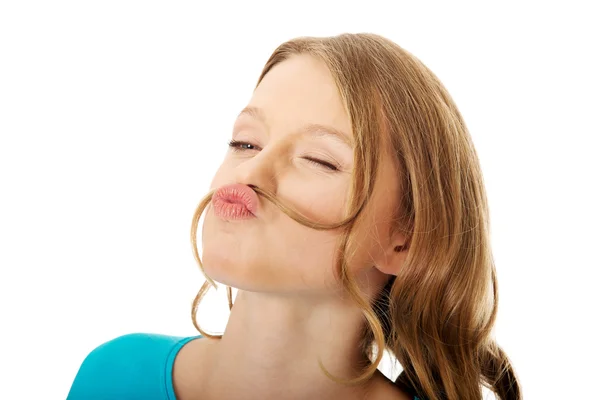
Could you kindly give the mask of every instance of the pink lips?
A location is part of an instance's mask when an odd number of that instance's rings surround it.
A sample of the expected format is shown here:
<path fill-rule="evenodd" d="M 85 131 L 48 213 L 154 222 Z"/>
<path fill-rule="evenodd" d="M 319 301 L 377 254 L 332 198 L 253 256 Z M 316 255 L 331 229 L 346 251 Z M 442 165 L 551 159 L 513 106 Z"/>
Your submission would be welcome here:
<path fill-rule="evenodd" d="M 258 207 L 258 196 L 249 186 L 241 184 L 231 184 L 219 188 L 214 194 L 212 198 L 212 203 L 215 214 L 219 217 L 231 220 L 238 220 L 254 218 Z"/>

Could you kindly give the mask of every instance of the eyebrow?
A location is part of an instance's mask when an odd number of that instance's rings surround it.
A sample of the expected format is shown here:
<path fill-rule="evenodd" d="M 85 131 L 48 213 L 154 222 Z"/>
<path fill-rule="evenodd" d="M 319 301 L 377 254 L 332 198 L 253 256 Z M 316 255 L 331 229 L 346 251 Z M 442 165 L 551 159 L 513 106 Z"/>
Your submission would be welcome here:
<path fill-rule="evenodd" d="M 350 136 L 338 129 L 331 126 L 323 125 L 324 124 L 309 123 L 300 128 L 300 132 L 322 137 L 326 136 L 331 137 L 353 148 L 354 146 L 353 141 Z M 238 118 L 243 115 L 247 115 L 258 120 L 267 126 L 266 117 L 264 111 L 260 108 L 252 106 L 246 107 L 239 113 Z"/>

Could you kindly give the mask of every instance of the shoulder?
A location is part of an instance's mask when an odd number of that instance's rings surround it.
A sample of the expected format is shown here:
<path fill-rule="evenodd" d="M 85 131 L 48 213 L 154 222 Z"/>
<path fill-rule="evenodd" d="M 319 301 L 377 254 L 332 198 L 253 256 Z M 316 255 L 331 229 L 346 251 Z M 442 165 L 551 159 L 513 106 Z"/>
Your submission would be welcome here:
<path fill-rule="evenodd" d="M 110 398 L 160 400 L 169 399 L 169 391 L 171 383 L 168 378 L 176 352 L 187 342 L 196 337 L 182 337 L 148 333 L 130 333 L 110 340 L 98 346 L 87 355 L 81 365 L 69 392 L 68 400 L 90 399 L 106 399 Z"/>

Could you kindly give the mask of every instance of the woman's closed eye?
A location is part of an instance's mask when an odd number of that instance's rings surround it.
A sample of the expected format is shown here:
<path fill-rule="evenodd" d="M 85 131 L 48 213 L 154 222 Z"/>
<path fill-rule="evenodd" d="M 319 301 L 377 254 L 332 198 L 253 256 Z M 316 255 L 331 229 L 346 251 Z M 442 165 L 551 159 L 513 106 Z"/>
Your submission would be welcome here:
<path fill-rule="evenodd" d="M 256 146 L 250 143 L 236 140 L 231 140 L 228 144 L 231 149 L 236 152 L 239 152 L 253 150 L 259 150 L 258 146 Z M 339 171 L 339 168 L 337 166 L 330 162 L 311 157 L 302 157 L 307 161 L 314 164 L 331 171 Z"/>

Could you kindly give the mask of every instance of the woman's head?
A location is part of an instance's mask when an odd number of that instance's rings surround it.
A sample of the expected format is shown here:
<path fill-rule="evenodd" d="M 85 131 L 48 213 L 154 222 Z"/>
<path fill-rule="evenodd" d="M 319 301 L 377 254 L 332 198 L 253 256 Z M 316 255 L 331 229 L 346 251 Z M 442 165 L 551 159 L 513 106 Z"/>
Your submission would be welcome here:
<path fill-rule="evenodd" d="M 296 54 L 274 65 L 260 80 L 249 103 L 236 120 L 232 132 L 230 147 L 210 186 L 215 189 L 227 184 L 240 183 L 273 194 L 280 201 L 292 207 L 310 220 L 326 224 L 337 223 L 347 217 L 355 167 L 354 150 L 358 146 L 349 116 L 327 64 L 310 54 Z M 336 253 L 344 229 L 317 230 L 299 223 L 287 216 L 276 206 L 263 198 L 253 218 L 240 221 L 220 218 L 210 211 L 205 216 L 202 239 L 204 272 L 214 280 L 244 290 L 265 292 L 302 293 L 308 296 L 338 296 L 334 289 L 341 283 L 336 271 Z M 349 264 L 352 274 L 370 282 L 379 282 L 371 291 L 380 291 L 387 275 L 372 266 L 377 266 L 384 271 L 400 267 L 403 254 L 393 250 L 405 242 L 404 235 L 397 233 L 391 237 L 391 219 L 399 199 L 398 175 L 389 146 L 376 145 L 380 150 L 381 160 L 371 199 L 363 211 L 363 223 L 355 228 L 359 238 L 353 259 Z M 374 139 L 383 140 L 381 134 Z"/>
<path fill-rule="evenodd" d="M 430 399 L 454 398 L 469 399 L 481 398 L 480 383 L 488 385 L 504 399 L 520 398 L 519 388 L 507 358 L 490 336 L 497 308 L 495 271 L 490 245 L 487 202 L 478 158 L 463 119 L 447 91 L 433 73 L 416 58 L 392 42 L 375 34 L 345 34 L 327 38 L 303 37 L 286 42 L 275 50 L 262 72 L 248 110 L 236 122 L 232 135 L 238 152 L 230 150 L 213 181 L 212 189 L 231 183 L 249 184 L 262 198 L 256 219 L 238 222 L 220 220 L 208 212 L 203 229 L 203 255 L 207 280 L 195 300 L 192 315 L 212 279 L 246 290 L 299 292 L 327 295 L 335 286 L 343 289 L 365 316 L 364 350 L 367 354 L 374 343 L 378 352 L 373 362 L 357 380 L 367 379 L 375 370 L 385 347 L 392 351 L 405 369 L 396 382 Z M 308 123 L 332 127 L 339 134 L 301 132 Z M 194 245 L 198 221 L 213 192 L 199 204 L 191 231 Z"/>

